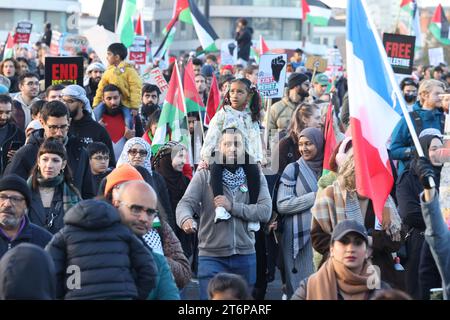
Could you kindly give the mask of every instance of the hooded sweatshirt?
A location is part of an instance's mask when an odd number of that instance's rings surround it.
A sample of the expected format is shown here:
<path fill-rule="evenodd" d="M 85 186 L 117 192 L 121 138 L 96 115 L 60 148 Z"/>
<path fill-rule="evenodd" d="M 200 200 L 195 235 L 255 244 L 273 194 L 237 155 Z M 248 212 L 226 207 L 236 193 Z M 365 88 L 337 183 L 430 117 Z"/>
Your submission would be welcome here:
<path fill-rule="evenodd" d="M 0 300 L 51 300 L 55 299 L 56 279 L 54 264 L 49 254 L 39 247 L 35 245 L 27 243 L 23 243 L 15 247 L 6 253 L 0 261 Z"/>

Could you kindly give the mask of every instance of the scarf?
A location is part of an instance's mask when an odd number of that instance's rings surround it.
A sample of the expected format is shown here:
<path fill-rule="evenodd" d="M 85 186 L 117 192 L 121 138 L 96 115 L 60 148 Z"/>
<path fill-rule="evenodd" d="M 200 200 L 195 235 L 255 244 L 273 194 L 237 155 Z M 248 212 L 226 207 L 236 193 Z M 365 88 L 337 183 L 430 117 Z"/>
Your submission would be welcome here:
<path fill-rule="evenodd" d="M 147 151 L 147 155 L 144 160 L 143 164 L 140 165 L 144 167 L 149 171 L 150 175 L 152 172 L 151 160 L 152 152 L 150 144 L 147 143 L 143 138 L 135 137 L 130 139 L 126 142 L 119 158 L 116 165 L 116 168 L 120 167 L 122 164 L 126 163 L 132 165 L 132 163 L 130 162 L 128 153 L 130 149 L 132 149 L 133 146 L 137 144 L 141 146 Z"/>
<path fill-rule="evenodd" d="M 316 273 L 310 276 L 307 282 L 307 291 L 306 300 L 338 300 L 338 290 L 348 295 L 352 296 L 352 300 L 364 300 L 368 298 L 369 289 L 367 286 L 374 274 L 368 274 L 368 268 L 370 265 L 368 261 L 365 262 L 361 274 L 356 274 L 347 268 L 340 262 L 331 257 L 324 264 Z"/>
<path fill-rule="evenodd" d="M 321 130 L 317 128 L 310 128 L 305 129 L 300 132 L 299 138 L 304 137 L 308 138 L 315 146 L 317 150 L 316 156 L 311 160 L 304 160 L 308 166 L 315 174 L 318 179 L 321 174 L 323 169 L 324 149 L 324 138 L 323 134 Z"/>
<path fill-rule="evenodd" d="M 244 164 L 246 165 L 236 167 L 236 171 L 241 167 L 244 171 L 247 182 L 247 186 L 249 190 L 250 204 L 255 204 L 257 203 L 260 191 L 260 172 L 258 166 L 254 164 Z M 214 197 L 220 195 L 224 195 L 223 188 L 224 183 L 223 172 L 226 167 L 223 165 L 214 163 L 210 165 L 210 183 L 213 193 Z M 246 153 L 246 163 L 249 163 L 249 158 Z M 230 170 L 226 170 L 231 172 L 231 167 Z"/>
<path fill-rule="evenodd" d="M 76 188 L 72 183 L 67 183 L 64 179 L 64 175 L 60 174 L 54 178 L 48 179 L 43 178 L 39 172 L 37 179 L 40 187 L 49 188 L 56 188 L 62 184 L 62 201 L 63 209 L 65 213 L 79 202 L 83 199 L 82 198 L 79 192 Z M 31 176 L 27 181 L 28 185 L 31 190 Z M 53 206 L 53 199 L 52 201 L 52 208 Z M 55 207 L 59 205 L 56 203 Z"/>
<path fill-rule="evenodd" d="M 143 239 L 148 246 L 155 252 L 159 254 L 164 255 L 161 238 L 159 234 L 156 230 L 152 228 L 151 230 L 146 233 L 143 237 Z"/>
<path fill-rule="evenodd" d="M 233 195 L 237 189 L 244 184 L 246 180 L 246 176 L 243 167 L 238 167 L 234 173 L 225 168 L 223 171 L 223 184 L 232 191 Z"/>
<path fill-rule="evenodd" d="M 162 150 L 160 149 L 158 153 L 155 157 L 154 166 L 155 170 L 163 176 L 167 186 L 169 192 L 172 208 L 176 208 L 178 203 L 183 196 L 187 188 L 188 184 L 187 179 L 183 176 L 182 172 L 174 170 L 171 157 L 173 148 L 168 148 Z"/>
<path fill-rule="evenodd" d="M 321 227 L 324 232 L 331 234 L 335 226 L 340 222 L 347 219 L 355 219 L 364 223 L 365 218 L 362 213 L 360 203 L 355 192 L 346 191 L 345 195 L 342 189 L 338 178 L 332 185 L 318 193 L 315 203 L 311 210 L 314 217 Z M 392 241 L 401 241 L 401 236 L 400 232 L 401 226 L 401 219 L 398 213 L 394 202 L 389 195 L 386 201 L 382 214 L 381 228 L 390 236 Z"/>

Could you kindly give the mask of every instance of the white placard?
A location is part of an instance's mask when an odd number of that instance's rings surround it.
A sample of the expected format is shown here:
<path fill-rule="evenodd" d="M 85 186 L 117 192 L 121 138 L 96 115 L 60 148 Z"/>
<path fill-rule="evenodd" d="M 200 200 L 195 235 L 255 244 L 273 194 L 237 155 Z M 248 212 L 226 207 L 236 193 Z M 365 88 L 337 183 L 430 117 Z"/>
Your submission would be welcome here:
<path fill-rule="evenodd" d="M 237 56 L 237 49 L 238 51 L 237 42 L 235 41 L 231 41 L 229 42 L 223 42 L 221 46 L 221 65 L 235 65 L 238 59 Z"/>
<path fill-rule="evenodd" d="M 444 57 L 444 51 L 442 47 L 438 47 L 440 48 L 432 48 L 428 49 L 428 50 L 430 65 L 435 66 L 439 65 L 439 63 L 444 62 L 445 62 Z"/>
<path fill-rule="evenodd" d="M 286 78 L 287 54 L 265 54 L 260 57 L 260 60 L 257 85 L 259 91 L 262 96 L 270 98 L 279 98 L 283 97 Z"/>
<path fill-rule="evenodd" d="M 161 68 L 153 68 L 150 70 L 146 70 L 146 72 L 142 75 L 142 79 L 144 83 L 148 83 L 156 85 L 160 89 L 161 93 L 160 98 L 160 102 L 164 101 L 168 90 L 169 86 L 162 73 L 160 69 Z"/>

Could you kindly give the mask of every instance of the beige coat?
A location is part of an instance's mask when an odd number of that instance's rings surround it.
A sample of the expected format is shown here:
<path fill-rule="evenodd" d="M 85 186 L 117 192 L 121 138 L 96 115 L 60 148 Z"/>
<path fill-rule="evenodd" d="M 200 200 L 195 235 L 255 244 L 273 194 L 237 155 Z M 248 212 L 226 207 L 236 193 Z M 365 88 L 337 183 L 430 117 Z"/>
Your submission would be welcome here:
<path fill-rule="evenodd" d="M 270 109 L 269 130 L 277 129 L 280 130 L 287 129 L 291 119 L 293 113 L 298 105 L 294 104 L 286 97 L 271 106 Z"/>

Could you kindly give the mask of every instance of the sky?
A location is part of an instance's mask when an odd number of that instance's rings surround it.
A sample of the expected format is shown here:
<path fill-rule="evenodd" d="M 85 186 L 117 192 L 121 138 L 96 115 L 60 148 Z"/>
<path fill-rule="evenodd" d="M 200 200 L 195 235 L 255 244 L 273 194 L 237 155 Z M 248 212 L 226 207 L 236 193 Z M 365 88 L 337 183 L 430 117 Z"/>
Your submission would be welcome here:
<path fill-rule="evenodd" d="M 97 16 L 100 12 L 103 1 L 101 0 L 80 0 L 82 7 L 83 12 L 89 13 Z M 444 6 L 450 6 L 450 0 L 417 0 L 419 5 L 419 6 L 436 7 L 440 2 Z M 321 0 L 325 3 L 331 7 L 344 8 L 346 7 L 347 0 Z M 144 0 L 137 0 L 138 5 L 139 7 Z M 380 2 L 387 1 L 392 1 L 390 0 L 380 0 Z M 164 0 L 169 1 L 171 0 Z"/>

